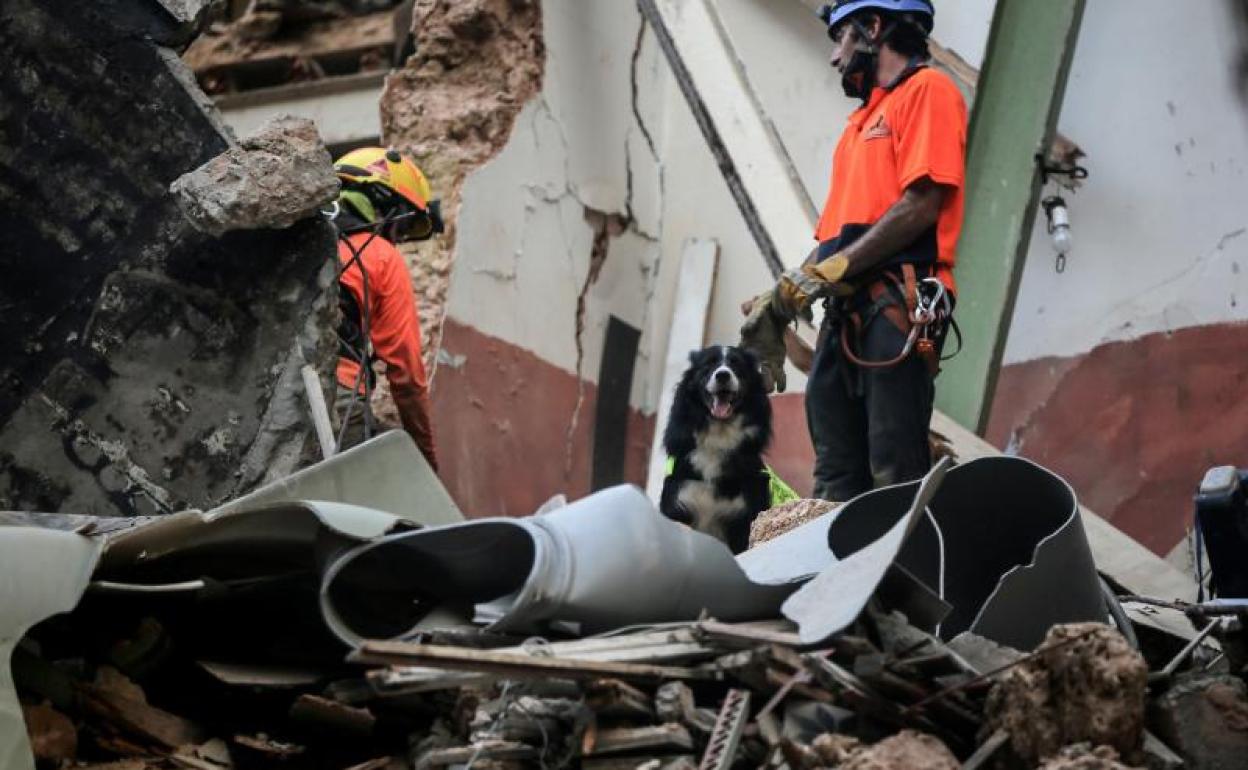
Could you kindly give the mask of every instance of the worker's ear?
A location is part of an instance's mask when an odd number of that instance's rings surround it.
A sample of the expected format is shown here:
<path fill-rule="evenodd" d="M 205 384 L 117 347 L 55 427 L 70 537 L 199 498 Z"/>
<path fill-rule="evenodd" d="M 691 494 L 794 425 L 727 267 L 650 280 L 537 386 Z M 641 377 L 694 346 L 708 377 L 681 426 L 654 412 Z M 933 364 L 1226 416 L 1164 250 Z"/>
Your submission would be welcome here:
<path fill-rule="evenodd" d="M 864 27 L 869 34 L 867 40 L 862 42 L 873 44 L 877 43 L 882 32 L 883 26 L 883 21 L 881 17 L 873 14 L 865 17 L 864 22 Z"/>

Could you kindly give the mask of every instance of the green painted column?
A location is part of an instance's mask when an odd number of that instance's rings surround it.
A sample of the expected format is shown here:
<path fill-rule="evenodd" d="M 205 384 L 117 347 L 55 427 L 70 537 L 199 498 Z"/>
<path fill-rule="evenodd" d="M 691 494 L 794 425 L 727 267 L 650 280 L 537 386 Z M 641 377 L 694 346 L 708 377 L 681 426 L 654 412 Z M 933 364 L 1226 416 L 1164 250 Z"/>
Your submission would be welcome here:
<path fill-rule="evenodd" d="M 965 340 L 965 349 L 947 364 L 937 384 L 937 407 L 962 425 L 981 434 L 986 425 L 1041 190 L 1041 178 L 1034 156 L 1048 147 L 1054 135 L 1086 0 L 998 0 L 973 106 L 968 142 L 966 214 L 957 263 L 958 303 L 956 315 Z"/>

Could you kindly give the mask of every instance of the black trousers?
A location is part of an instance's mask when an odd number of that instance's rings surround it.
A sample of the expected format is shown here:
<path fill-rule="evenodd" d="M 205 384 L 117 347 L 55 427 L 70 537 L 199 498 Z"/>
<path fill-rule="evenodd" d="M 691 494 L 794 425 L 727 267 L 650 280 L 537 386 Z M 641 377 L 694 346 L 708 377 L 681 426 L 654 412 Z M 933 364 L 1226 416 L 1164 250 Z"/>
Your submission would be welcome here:
<path fill-rule="evenodd" d="M 805 399 L 808 426 L 815 450 L 814 497 L 843 503 L 873 488 L 909 481 L 923 476 L 931 467 L 929 427 L 934 397 L 934 381 L 923 359 L 913 353 L 896 366 L 883 369 L 861 368 L 846 360 L 841 349 L 841 324 L 847 323 L 836 311 L 828 312 L 811 369 Z M 855 354 L 862 360 L 888 360 L 897 356 L 904 346 L 906 337 L 888 318 L 878 312 L 868 319 L 856 342 L 850 332 Z"/>

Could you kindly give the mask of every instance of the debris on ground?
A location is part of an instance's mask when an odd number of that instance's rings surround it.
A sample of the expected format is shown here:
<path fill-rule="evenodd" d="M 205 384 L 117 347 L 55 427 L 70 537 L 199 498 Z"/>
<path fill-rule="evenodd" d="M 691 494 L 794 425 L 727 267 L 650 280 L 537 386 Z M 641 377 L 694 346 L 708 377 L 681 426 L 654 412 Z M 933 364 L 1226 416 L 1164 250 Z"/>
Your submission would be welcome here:
<path fill-rule="evenodd" d="M 340 487 L 346 464 L 388 469 L 419 454 L 405 434 L 391 432 L 211 513 L 187 512 L 148 520 L 8 514 L 0 517 L 0 547 L 10 547 L 37 532 L 93 544 L 91 585 L 73 611 L 36 624 L 16 648 L 12 669 L 30 740 L 41 761 L 220 770 L 280 765 L 290 770 L 475 767 L 675 768 L 748 766 L 794 770 L 988 767 L 1175 768 L 1177 750 L 1192 767 L 1224 767 L 1248 724 L 1242 680 L 1224 675 L 1191 680 L 1209 658 L 1191 654 L 1202 638 L 1152 668 L 1117 629 L 1097 622 L 1056 625 L 1035 650 L 1017 650 L 992 639 L 964 632 L 951 641 L 911 620 L 897 607 L 926 606 L 918 578 L 859 583 L 866 604 L 833 633 L 804 642 L 794 621 L 781 617 L 780 602 L 798 587 L 782 576 L 818 574 L 821 564 L 875 547 L 864 529 L 808 522 L 733 558 L 723 545 L 666 520 L 634 489 L 619 486 L 524 520 L 463 521 L 432 473 L 389 492 L 377 483 Z M 646 592 L 601 591 L 629 579 L 611 561 L 635 565 L 637 542 L 664 554 L 683 588 Z M 897 517 L 894 506 L 922 509 L 941 479 L 965 476 L 940 468 L 907 503 L 892 489 L 866 494 L 845 507 L 862 519 Z M 392 492 L 406 507 L 405 518 L 342 502 L 389 506 Z M 1151 682 L 1156 735 L 1144 731 Z M 709 617 L 713 604 L 754 619 Z M 610 559 L 600 552 L 602 531 L 615 531 Z M 697 543 L 694 572 L 675 560 Z M 821 611 L 842 613 L 845 591 Z M 300 502 L 306 494 L 340 501 Z"/>
<path fill-rule="evenodd" d="M 750 531 L 749 546 L 752 547 L 771 540 L 827 513 L 837 507 L 837 503 L 816 499 L 803 499 L 781 504 L 761 513 L 751 526 Z"/>
<path fill-rule="evenodd" d="M 197 229 L 216 236 L 235 230 L 280 229 L 312 216 L 337 196 L 340 183 L 334 171 L 330 155 L 314 123 L 308 119 L 286 115 L 274 118 L 222 154 L 176 179 L 170 188 L 182 211 Z"/>
<path fill-rule="evenodd" d="M 910 730 L 903 731 L 874 745 L 850 754 L 846 761 L 838 766 L 842 770 L 905 770 L 909 768 L 927 768 L 931 770 L 957 770 L 962 765 L 943 743 L 934 736 Z"/>
<path fill-rule="evenodd" d="M 1136 758 L 1142 746 L 1148 667 L 1140 653 L 1131 647 L 1120 633 L 1108 626 L 1084 623 L 1057 626 L 1051 629 L 1036 655 L 1003 673 L 988 699 L 988 730 L 1003 729 L 1010 734 L 1010 748 L 1023 760 L 1033 763 L 1055 755 L 1063 746 L 1087 741 L 1094 745 L 1109 745 L 1126 758 Z"/>
<path fill-rule="evenodd" d="M 1168 690 L 1154 701 L 1150 710 L 1150 723 L 1160 738 L 1167 742 L 1185 761 L 1189 768 L 1223 768 L 1242 767 L 1248 755 L 1248 688 L 1243 679 L 1223 674 L 1197 674 L 1179 678 Z"/>
<path fill-rule="evenodd" d="M 1040 770 L 1142 770 L 1142 768 L 1126 765 L 1121 762 L 1117 751 L 1112 747 L 1103 745 L 1094 747 L 1088 743 L 1080 743 L 1062 748 L 1054 757 L 1048 759 L 1040 766 Z"/>

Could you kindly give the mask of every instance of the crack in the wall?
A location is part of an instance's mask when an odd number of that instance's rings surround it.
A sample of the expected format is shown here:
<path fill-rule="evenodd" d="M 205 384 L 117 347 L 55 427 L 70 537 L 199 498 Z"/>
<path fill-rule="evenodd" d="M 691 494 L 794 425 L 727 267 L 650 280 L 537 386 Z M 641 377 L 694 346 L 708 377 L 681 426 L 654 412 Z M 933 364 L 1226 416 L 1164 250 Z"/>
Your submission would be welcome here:
<path fill-rule="evenodd" d="M 646 19 L 639 14 L 640 21 L 631 60 L 630 76 L 631 88 L 631 105 L 635 121 L 640 129 L 653 158 L 657 164 L 661 162 L 656 148 L 656 144 L 641 116 L 639 106 L 639 90 L 637 73 L 641 50 L 647 26 Z"/>
<path fill-rule="evenodd" d="M 585 399 L 584 360 L 584 336 L 588 294 L 601 275 L 608 256 L 611 240 L 618 237 L 628 230 L 631 224 L 630 216 L 600 211 L 587 206 L 585 210 L 585 219 L 593 231 L 593 237 L 587 273 L 576 302 L 575 332 L 577 397 L 565 438 L 565 474 L 571 473 L 575 432 L 578 426 Z"/>

